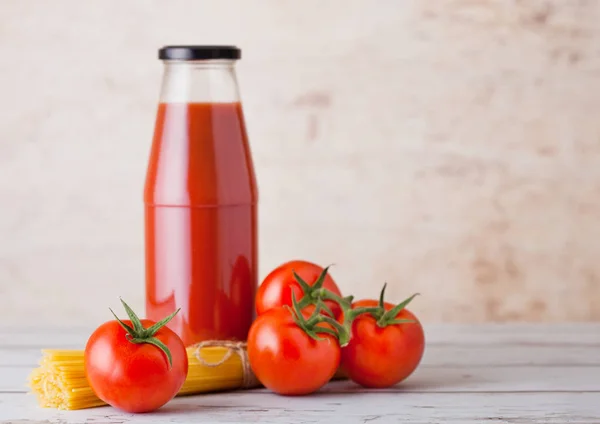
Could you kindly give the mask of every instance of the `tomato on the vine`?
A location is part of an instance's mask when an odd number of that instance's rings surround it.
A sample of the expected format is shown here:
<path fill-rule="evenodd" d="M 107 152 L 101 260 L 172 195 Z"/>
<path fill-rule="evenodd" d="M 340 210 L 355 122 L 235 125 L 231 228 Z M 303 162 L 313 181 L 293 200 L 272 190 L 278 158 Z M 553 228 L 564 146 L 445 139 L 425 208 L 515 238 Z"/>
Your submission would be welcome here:
<path fill-rule="evenodd" d="M 147 412 L 160 408 L 175 396 L 181 388 L 187 376 L 188 370 L 188 359 L 185 347 L 180 337 L 165 325 L 177 312 L 158 322 L 144 319 L 140 320 L 125 303 L 121 300 L 131 320 L 121 320 L 115 315 L 116 319 L 102 324 L 92 333 L 86 345 L 84 357 L 87 380 L 95 393 L 100 399 L 114 407 L 130 413 Z"/>
<path fill-rule="evenodd" d="M 294 260 L 282 264 L 270 272 L 259 287 L 257 293 L 255 302 L 257 315 L 260 315 L 273 308 L 292 305 L 292 293 L 301 304 L 304 293 L 301 284 L 294 275 L 294 273 L 310 286 L 314 286 L 322 275 L 324 278 L 321 287 L 336 295 L 341 297 L 341 292 L 331 275 L 327 273 L 327 269 L 311 262 L 300 260 Z M 325 300 L 325 304 L 329 308 L 336 318 L 341 314 L 341 308 L 335 301 L 329 300 Z"/>
<path fill-rule="evenodd" d="M 404 380 L 412 374 L 420 363 L 424 352 L 425 340 L 423 328 L 416 316 L 404 307 L 414 296 L 396 306 L 383 301 L 383 292 L 380 301 L 368 299 L 357 301 L 352 304 L 353 311 L 359 308 L 379 308 L 378 314 L 363 313 L 355 317 L 351 325 L 351 337 L 348 345 L 342 348 L 341 367 L 351 380 L 365 387 L 374 388 L 383 388 L 392 386 Z M 395 307 L 399 312 L 391 312 Z"/>
<path fill-rule="evenodd" d="M 317 309 L 310 317 L 306 311 L 302 311 L 300 319 L 287 307 L 277 307 L 269 310 L 257 317 L 250 329 L 247 343 L 248 355 L 251 367 L 258 380 L 268 389 L 282 395 L 303 395 L 311 393 L 319 389 L 333 377 L 340 363 L 340 348 L 335 335 L 323 332 L 332 327 L 312 324 L 320 314 Z"/>

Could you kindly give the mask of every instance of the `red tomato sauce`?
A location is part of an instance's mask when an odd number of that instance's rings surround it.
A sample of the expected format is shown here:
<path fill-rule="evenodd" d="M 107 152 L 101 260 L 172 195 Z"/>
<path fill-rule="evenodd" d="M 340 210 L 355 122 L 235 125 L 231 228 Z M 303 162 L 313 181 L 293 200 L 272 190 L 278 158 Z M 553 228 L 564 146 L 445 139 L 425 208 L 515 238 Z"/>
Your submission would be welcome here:
<path fill-rule="evenodd" d="M 208 339 L 245 340 L 254 315 L 253 301 L 257 284 L 257 192 L 254 171 L 240 103 L 161 103 L 158 108 L 154 137 L 148 167 L 145 190 L 146 278 L 146 317 L 158 321 L 176 310 L 182 308 L 168 326 L 180 336 L 186 346 Z"/>

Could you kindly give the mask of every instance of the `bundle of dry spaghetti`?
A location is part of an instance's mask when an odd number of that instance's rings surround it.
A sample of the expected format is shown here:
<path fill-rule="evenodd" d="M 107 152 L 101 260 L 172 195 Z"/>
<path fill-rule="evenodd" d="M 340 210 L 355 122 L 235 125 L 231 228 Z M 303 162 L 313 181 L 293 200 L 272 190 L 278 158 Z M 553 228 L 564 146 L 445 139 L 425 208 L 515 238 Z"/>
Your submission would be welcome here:
<path fill-rule="evenodd" d="M 85 376 L 84 357 L 84 350 L 71 350 L 43 349 L 39 367 L 34 369 L 29 376 L 29 385 L 32 391 L 37 397 L 39 405 L 43 407 L 70 410 L 90 408 L 105 405 L 94 393 Z M 260 387 L 260 383 L 252 373 L 247 356 L 246 345 L 242 343 L 219 341 L 208 341 L 187 349 L 188 359 L 188 373 L 185 383 L 177 395 L 180 396 L 237 389 L 247 389 Z M 338 372 L 334 378 L 339 379 L 345 378 L 344 373 Z"/>
<path fill-rule="evenodd" d="M 36 395 L 40 406 L 48 408 L 55 408 L 67 410 L 82 409 L 105 405 L 94 393 L 85 376 L 84 355 L 84 350 L 59 350 L 45 349 L 39 366 L 32 371 L 29 378 L 29 385 L 32 391 Z M 236 389 L 246 389 L 260 386 L 250 368 L 244 343 L 219 342 L 205 342 L 195 347 L 187 348 L 189 365 L 187 378 L 177 396 Z"/>

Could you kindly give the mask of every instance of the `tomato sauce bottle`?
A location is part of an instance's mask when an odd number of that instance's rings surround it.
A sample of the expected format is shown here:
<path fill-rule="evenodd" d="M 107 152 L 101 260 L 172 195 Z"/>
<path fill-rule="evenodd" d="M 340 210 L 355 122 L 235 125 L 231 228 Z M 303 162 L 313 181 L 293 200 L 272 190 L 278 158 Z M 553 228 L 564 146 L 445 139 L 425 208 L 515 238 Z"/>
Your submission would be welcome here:
<path fill-rule="evenodd" d="M 241 56 L 240 50 L 232 46 L 165 46 L 159 50 L 159 57 L 164 63 L 163 78 L 144 190 L 145 226 L 146 317 L 158 321 L 176 310 L 182 308 L 168 326 L 181 337 L 186 346 L 205 340 L 245 340 L 254 315 L 253 301 L 257 285 L 257 190 L 253 164 L 236 80 L 235 63 Z"/>

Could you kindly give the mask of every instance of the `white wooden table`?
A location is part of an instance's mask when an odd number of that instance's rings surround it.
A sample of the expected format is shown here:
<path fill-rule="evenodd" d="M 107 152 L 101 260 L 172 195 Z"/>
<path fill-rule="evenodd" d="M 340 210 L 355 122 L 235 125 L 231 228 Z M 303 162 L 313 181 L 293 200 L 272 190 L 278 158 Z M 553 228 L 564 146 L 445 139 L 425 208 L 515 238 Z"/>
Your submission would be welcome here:
<path fill-rule="evenodd" d="M 27 394 L 26 377 L 40 357 L 39 348 L 82 348 L 91 329 L 49 329 L 41 330 L 0 328 L 0 423 L 120 424 L 127 423 L 325 423 L 329 424 L 376 423 L 546 423 L 600 423 L 600 324 L 583 324 L 579 325 L 532 325 L 426 326 L 428 342 L 424 360 L 417 372 L 403 384 L 388 390 L 364 390 L 347 381 L 331 383 L 319 393 L 311 396 L 293 398 L 277 396 L 263 389 L 177 398 L 156 413 L 135 415 L 122 413 L 110 407 L 106 407 L 77 411 L 58 411 L 37 408 L 34 396 Z"/>

